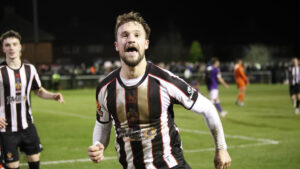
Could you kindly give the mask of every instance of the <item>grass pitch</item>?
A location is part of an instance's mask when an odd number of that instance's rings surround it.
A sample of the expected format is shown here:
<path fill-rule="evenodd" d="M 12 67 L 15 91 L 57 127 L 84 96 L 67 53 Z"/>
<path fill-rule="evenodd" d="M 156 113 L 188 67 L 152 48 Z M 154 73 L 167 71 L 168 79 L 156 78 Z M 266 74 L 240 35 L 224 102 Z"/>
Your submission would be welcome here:
<path fill-rule="evenodd" d="M 231 169 L 300 169 L 300 116 L 295 115 L 288 93 L 288 86 L 282 85 L 260 85 L 252 84 L 247 87 L 245 106 L 239 107 L 234 104 L 238 90 L 235 85 L 231 85 L 229 89 L 220 86 L 220 94 L 221 104 L 224 110 L 228 111 L 228 115 L 222 119 L 223 126 L 225 131 L 228 150 L 232 158 L 232 162 Z M 109 146 L 105 152 L 106 160 L 99 164 L 95 164 L 88 160 L 87 151 L 88 146 L 92 143 L 92 134 L 95 121 L 95 89 L 85 89 L 81 90 L 62 90 L 66 103 L 62 104 L 52 101 L 43 100 L 32 95 L 32 106 L 35 123 L 44 149 L 41 155 L 41 169 L 109 169 L 122 169 L 118 161 L 114 147 L 114 131 L 112 134 Z M 201 115 L 198 115 L 179 106 L 175 106 L 175 120 L 181 131 L 181 136 L 186 159 L 193 169 L 213 169 L 214 148 L 213 141 L 203 120 Z M 25 156 L 21 155 L 21 169 L 28 168 L 26 163 Z M 205 87 L 201 85 L 200 89 L 201 93 L 208 97 L 207 92 Z"/>

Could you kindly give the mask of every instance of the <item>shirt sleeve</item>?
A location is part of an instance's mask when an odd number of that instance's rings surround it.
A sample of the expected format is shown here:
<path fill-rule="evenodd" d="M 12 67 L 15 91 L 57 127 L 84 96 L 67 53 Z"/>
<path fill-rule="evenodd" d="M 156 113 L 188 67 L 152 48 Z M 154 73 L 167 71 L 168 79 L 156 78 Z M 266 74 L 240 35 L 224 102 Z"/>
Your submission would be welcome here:
<path fill-rule="evenodd" d="M 107 123 L 103 124 L 98 122 L 99 121 L 96 121 L 93 133 L 93 143 L 94 145 L 98 143 L 102 143 L 106 149 L 106 147 L 107 147 L 109 143 L 111 130 L 112 124 L 112 122 Z"/>
<path fill-rule="evenodd" d="M 191 109 L 196 101 L 198 96 L 198 92 L 192 87 L 188 84 L 182 79 L 175 75 L 173 75 L 171 74 L 169 81 L 162 81 L 163 84 L 168 92 L 169 96 L 181 104 L 187 109 Z"/>
<path fill-rule="evenodd" d="M 36 90 L 40 88 L 41 86 L 41 82 L 38 74 L 36 69 L 32 64 L 31 67 L 33 73 L 33 77 L 31 89 L 34 90 Z"/>
<path fill-rule="evenodd" d="M 106 88 L 102 88 L 102 90 L 97 90 L 96 95 L 96 107 L 97 105 L 96 114 L 96 120 L 100 123 L 109 123 L 111 120 L 110 114 L 107 109 L 106 104 L 107 106 L 107 95 Z"/>

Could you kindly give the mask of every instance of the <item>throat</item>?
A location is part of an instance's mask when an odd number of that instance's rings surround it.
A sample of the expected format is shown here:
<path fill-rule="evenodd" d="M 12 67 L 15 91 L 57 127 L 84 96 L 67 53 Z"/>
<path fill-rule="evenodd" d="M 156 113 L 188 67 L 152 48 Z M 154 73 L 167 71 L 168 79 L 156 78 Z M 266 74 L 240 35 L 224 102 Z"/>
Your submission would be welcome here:
<path fill-rule="evenodd" d="M 22 63 L 20 59 L 16 59 L 12 60 L 8 59 L 6 61 L 8 66 L 13 69 L 19 69 L 20 68 Z"/>

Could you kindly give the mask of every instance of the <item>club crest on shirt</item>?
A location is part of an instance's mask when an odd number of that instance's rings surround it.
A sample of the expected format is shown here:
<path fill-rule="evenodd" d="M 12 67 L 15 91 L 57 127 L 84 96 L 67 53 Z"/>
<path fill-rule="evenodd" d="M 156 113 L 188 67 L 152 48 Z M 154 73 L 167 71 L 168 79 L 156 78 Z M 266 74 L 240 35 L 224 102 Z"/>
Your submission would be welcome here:
<path fill-rule="evenodd" d="M 9 151 L 6 155 L 8 160 L 11 161 L 13 160 L 13 154 L 10 152 Z"/>
<path fill-rule="evenodd" d="M 126 98 L 126 102 L 129 103 L 136 103 L 137 101 L 136 97 L 134 95 L 130 95 L 130 93 Z"/>
<path fill-rule="evenodd" d="M 15 83 L 16 81 L 15 86 L 17 92 L 20 91 L 21 91 L 22 84 L 20 78 L 20 76 L 21 75 L 17 74 L 16 75 Z"/>
<path fill-rule="evenodd" d="M 102 112 L 101 107 L 99 103 L 97 102 L 96 101 L 97 106 L 97 110 L 96 110 L 98 115 L 101 117 L 103 117 L 103 110 Z"/>

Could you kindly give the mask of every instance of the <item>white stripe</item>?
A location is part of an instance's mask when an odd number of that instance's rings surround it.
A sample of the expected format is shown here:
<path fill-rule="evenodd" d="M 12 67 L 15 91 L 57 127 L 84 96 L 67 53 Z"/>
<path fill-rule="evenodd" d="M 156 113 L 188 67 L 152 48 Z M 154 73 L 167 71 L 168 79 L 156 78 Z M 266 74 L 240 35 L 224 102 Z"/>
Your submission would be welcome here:
<path fill-rule="evenodd" d="M 22 125 L 23 129 L 26 129 L 28 126 L 26 115 L 26 100 L 23 100 L 23 96 L 26 96 L 26 90 L 27 82 L 25 68 L 23 64 L 19 72 L 20 73 L 20 77 L 22 88 L 21 94 L 22 98 L 21 105 L 21 115 Z"/>
<path fill-rule="evenodd" d="M 171 149 L 171 147 L 168 123 L 167 111 L 166 111 L 162 113 L 161 118 L 161 133 L 163 145 L 163 158 L 166 163 L 167 164 L 170 169 L 178 164 L 176 160 L 172 154 Z"/>
<path fill-rule="evenodd" d="M 10 97 L 16 98 L 14 97 L 16 97 L 15 78 L 14 71 L 8 68 L 7 67 L 8 77 L 9 75 L 10 91 Z M 11 114 L 12 131 L 14 132 L 17 131 L 17 115 L 16 102 L 10 102 Z"/>
<path fill-rule="evenodd" d="M 30 95 L 32 84 L 34 74 L 33 73 L 32 67 L 33 66 L 29 65 L 30 71 L 30 75 L 28 84 L 27 89 L 28 87 L 27 93 L 27 97 L 29 108 L 28 106 L 28 111 L 30 115 L 32 122 L 32 123 L 34 122 L 32 114 L 31 106 Z"/>
<path fill-rule="evenodd" d="M 2 74 L 0 70 L 0 116 L 1 118 L 5 118 L 5 103 L 4 88 L 4 84 Z M 1 129 L 1 132 L 5 132 L 5 127 Z"/>
<path fill-rule="evenodd" d="M 146 140 L 142 140 L 143 150 L 144 158 L 144 162 L 147 169 L 156 169 L 156 168 L 153 163 L 154 159 L 153 160 L 152 146 L 151 139 L 144 139 Z"/>
<path fill-rule="evenodd" d="M 127 117 L 126 114 L 126 96 L 125 89 L 120 85 L 118 81 L 116 81 L 116 99 L 116 105 L 117 103 L 116 109 L 116 113 L 120 122 L 121 129 L 122 128 L 129 128 L 128 123 Z M 123 115 L 123 117 L 120 116 Z M 118 113 L 119 112 L 121 113 Z"/>
<path fill-rule="evenodd" d="M 135 167 L 133 163 L 133 155 L 131 146 L 130 141 L 124 141 L 124 147 L 126 155 L 126 159 L 128 167 L 127 165 L 127 168 L 130 169 L 135 169 Z"/>

